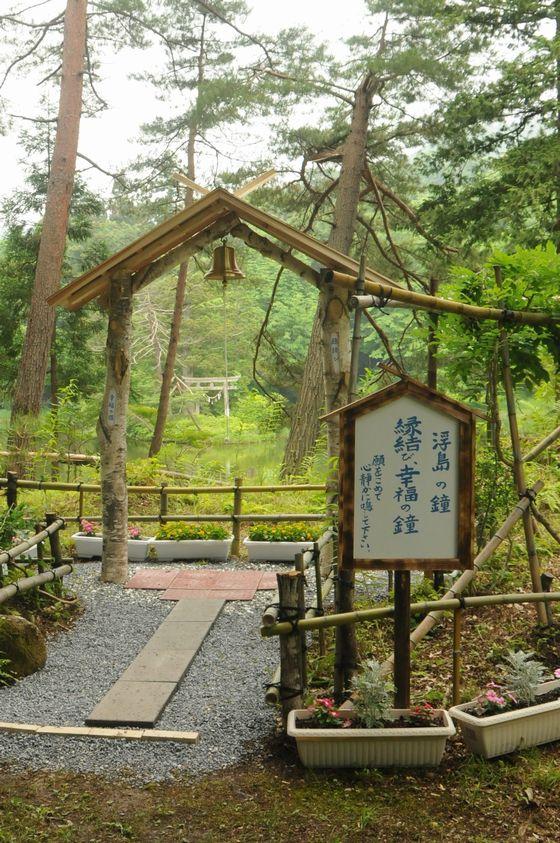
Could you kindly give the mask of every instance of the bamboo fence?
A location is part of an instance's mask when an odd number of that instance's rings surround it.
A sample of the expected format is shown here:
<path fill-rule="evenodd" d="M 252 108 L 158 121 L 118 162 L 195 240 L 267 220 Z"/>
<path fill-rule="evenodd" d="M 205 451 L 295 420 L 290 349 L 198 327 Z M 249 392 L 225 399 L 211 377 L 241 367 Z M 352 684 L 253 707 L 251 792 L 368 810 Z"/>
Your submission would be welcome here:
<path fill-rule="evenodd" d="M 163 484 L 157 485 L 131 485 L 127 487 L 129 495 L 153 495 L 159 498 L 158 512 L 154 514 L 128 514 L 129 522 L 148 523 L 161 523 L 181 521 L 198 523 L 217 522 L 231 523 L 234 538 L 232 552 L 234 556 L 239 555 L 242 523 L 255 523 L 325 522 L 327 513 L 280 513 L 268 514 L 243 512 L 244 494 L 260 494 L 325 491 L 325 484 L 299 484 L 245 485 L 242 477 L 236 477 L 233 484 L 217 486 L 184 486 Z M 72 492 L 78 495 L 77 513 L 62 515 L 65 521 L 78 523 L 83 519 L 91 521 L 102 521 L 101 514 L 88 514 L 85 509 L 85 494 L 100 494 L 102 485 L 94 483 L 51 481 L 20 479 L 14 472 L 7 472 L 7 476 L 0 479 L 0 490 L 5 488 L 8 506 L 16 505 L 19 490 L 34 490 Z M 168 510 L 169 498 L 173 496 L 203 495 L 227 495 L 232 497 L 231 513 L 201 514 L 192 513 L 170 514 Z"/>

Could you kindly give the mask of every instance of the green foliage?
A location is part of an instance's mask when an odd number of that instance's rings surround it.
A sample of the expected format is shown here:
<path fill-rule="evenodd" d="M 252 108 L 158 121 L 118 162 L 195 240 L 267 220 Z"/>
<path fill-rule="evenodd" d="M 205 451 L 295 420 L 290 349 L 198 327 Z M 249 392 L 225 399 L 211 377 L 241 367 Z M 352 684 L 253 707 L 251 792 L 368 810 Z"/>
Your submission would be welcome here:
<path fill-rule="evenodd" d="M 251 389 L 242 395 L 235 407 L 236 416 L 243 422 L 254 425 L 259 433 L 265 435 L 276 433 L 285 425 L 286 419 L 283 409 L 285 402 L 285 398 L 277 394 L 267 397 Z"/>
<path fill-rule="evenodd" d="M 23 504 L 18 504 L 5 510 L 0 516 L 0 549 L 8 549 L 13 542 L 13 539 L 17 538 L 21 532 L 25 531 L 29 524 L 29 515 L 27 507 Z"/>
<path fill-rule="evenodd" d="M 505 664 L 500 665 L 503 675 L 504 686 L 521 703 L 530 704 L 535 702 L 538 686 L 543 681 L 546 674 L 546 668 L 534 658 L 534 652 L 514 651 L 510 650 L 505 658 Z"/>
<path fill-rule="evenodd" d="M 353 699 L 354 709 L 358 718 L 365 724 L 366 728 L 373 728 L 382 727 L 388 721 L 392 719 L 392 696 L 394 692 L 394 686 L 383 674 L 380 663 L 375 659 L 369 659 L 363 666 L 361 671 L 352 680 Z"/>
<path fill-rule="evenodd" d="M 0 654 L 0 687 L 6 687 L 14 684 L 16 678 L 11 669 L 11 663 L 10 659 L 3 657 L 1 652 Z"/>
<path fill-rule="evenodd" d="M 157 485 L 168 480 L 163 473 L 165 467 L 156 456 L 149 458 L 141 458 L 127 461 L 127 481 L 129 485 Z"/>
<path fill-rule="evenodd" d="M 325 530 L 318 526 L 310 526 L 303 523 L 268 525 L 269 524 L 252 525 L 249 529 L 248 538 L 252 541 L 287 542 L 310 542 L 317 541 Z"/>
<path fill-rule="evenodd" d="M 172 522 L 161 525 L 154 537 L 159 540 L 172 540 L 176 541 L 187 540 L 224 540 L 228 538 L 230 534 L 223 526 L 203 523 L 204 524 L 191 524 L 183 522 Z"/>

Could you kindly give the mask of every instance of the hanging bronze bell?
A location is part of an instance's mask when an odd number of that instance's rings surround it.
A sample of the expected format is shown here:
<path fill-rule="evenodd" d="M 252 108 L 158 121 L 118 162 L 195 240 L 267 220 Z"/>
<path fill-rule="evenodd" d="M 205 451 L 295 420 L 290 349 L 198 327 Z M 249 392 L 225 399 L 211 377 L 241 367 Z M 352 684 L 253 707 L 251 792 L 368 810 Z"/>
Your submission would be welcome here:
<path fill-rule="evenodd" d="M 235 278 L 244 279 L 245 275 L 239 268 L 236 262 L 235 251 L 233 247 L 222 244 L 214 249 L 212 266 L 205 275 L 205 279 L 226 281 Z"/>

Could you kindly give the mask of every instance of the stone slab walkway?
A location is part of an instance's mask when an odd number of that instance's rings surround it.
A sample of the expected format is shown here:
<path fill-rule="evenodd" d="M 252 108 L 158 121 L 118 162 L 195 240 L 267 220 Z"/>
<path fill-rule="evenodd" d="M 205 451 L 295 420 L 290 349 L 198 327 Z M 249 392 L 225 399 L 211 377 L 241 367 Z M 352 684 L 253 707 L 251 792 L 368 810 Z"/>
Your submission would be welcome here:
<path fill-rule="evenodd" d="M 133 726 L 143 728 L 152 728 L 176 690 L 198 650 L 223 608 L 225 600 L 213 598 L 181 599 L 158 628 L 152 637 L 134 660 L 86 719 L 86 726 Z"/>
<path fill-rule="evenodd" d="M 180 570 L 147 568 L 136 573 L 126 585 L 127 588 L 148 589 L 160 590 L 164 592 L 160 598 L 164 600 L 180 600 L 186 598 L 197 600 L 215 599 L 224 600 L 238 600 L 247 601 L 252 600 L 257 590 L 272 590 L 276 588 L 276 573 L 256 570 L 246 571 L 218 570 Z"/>

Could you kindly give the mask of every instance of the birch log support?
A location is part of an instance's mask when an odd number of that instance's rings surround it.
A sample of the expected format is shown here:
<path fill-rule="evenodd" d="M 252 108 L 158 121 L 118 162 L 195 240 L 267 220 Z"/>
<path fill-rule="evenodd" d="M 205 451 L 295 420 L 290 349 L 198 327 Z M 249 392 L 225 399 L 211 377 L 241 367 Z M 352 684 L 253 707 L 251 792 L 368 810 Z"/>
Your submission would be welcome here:
<path fill-rule="evenodd" d="M 282 709 L 283 724 L 286 729 L 288 715 L 291 710 L 302 707 L 303 679 L 302 650 L 299 631 L 293 628 L 288 634 L 280 636 L 280 698 Z M 277 574 L 277 579 L 280 611 L 279 616 L 281 620 L 295 621 L 299 616 L 300 595 L 303 589 L 304 575 L 296 570 L 285 573 Z"/>
<path fill-rule="evenodd" d="M 510 434 L 512 448 L 514 480 L 517 491 L 521 498 L 526 494 L 527 488 L 517 420 L 516 405 L 510 362 L 509 345 L 507 332 L 503 326 L 500 330 L 500 351 L 502 362 L 502 373 L 507 405 Z M 523 513 L 523 524 L 533 592 L 541 591 L 541 574 L 535 540 L 533 524 L 530 507 L 526 507 Z M 543 626 L 547 626 L 547 614 L 545 605 L 537 602 L 536 606 L 538 622 Z M 501 285 L 501 267 L 495 265 L 494 269 L 497 283 Z"/>
<path fill-rule="evenodd" d="M 497 532 L 476 557 L 473 563 L 473 568 L 463 572 L 448 591 L 442 596 L 441 600 L 448 600 L 461 594 L 473 580 L 481 566 L 490 558 L 518 521 L 529 507 L 530 502 L 529 498 L 522 498 Z M 410 641 L 412 649 L 437 625 L 444 615 L 444 610 L 434 610 L 429 613 L 413 631 L 410 636 Z M 384 674 L 391 673 L 393 665 L 393 658 L 391 657 L 382 664 L 382 670 Z M 537 481 L 530 490 L 535 496 L 541 490 L 544 485 L 542 481 Z"/>
<path fill-rule="evenodd" d="M 101 457 L 101 481 L 103 541 L 101 580 L 107 582 L 124 583 L 128 574 L 127 528 L 128 516 L 128 495 L 126 477 L 127 444 L 126 435 L 126 423 L 131 372 L 130 367 L 131 324 L 132 312 L 132 278 L 128 276 L 111 279 L 109 302 L 109 316 L 106 352 L 106 382 L 102 406 L 97 425 Z"/>

